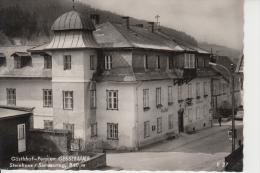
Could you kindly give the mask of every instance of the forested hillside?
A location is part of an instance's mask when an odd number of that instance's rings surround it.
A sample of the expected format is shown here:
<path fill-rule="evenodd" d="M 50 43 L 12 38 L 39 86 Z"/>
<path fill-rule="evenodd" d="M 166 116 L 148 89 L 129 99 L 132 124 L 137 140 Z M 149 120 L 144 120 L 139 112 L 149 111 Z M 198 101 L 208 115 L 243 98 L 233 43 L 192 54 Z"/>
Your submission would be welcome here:
<path fill-rule="evenodd" d="M 56 18 L 57 18 L 64 13 L 72 10 L 72 0 L 0 0 L 0 45 L 14 44 L 18 44 L 31 45 L 40 44 L 44 42 L 49 42 L 53 34 L 50 30 L 51 27 Z M 102 23 L 108 20 L 118 22 L 122 22 L 122 16 L 114 13 L 93 8 L 88 5 L 79 2 L 75 2 L 75 10 L 85 15 L 96 13 L 100 15 L 100 22 Z M 198 44 L 196 40 L 191 36 L 181 31 L 179 31 L 169 28 L 161 26 L 160 28 L 165 32 L 185 41 L 197 46 Z M 130 24 L 133 25 L 138 24 L 142 24 L 147 28 L 147 21 L 130 18 Z M 19 40 L 19 43 L 16 41 Z"/>

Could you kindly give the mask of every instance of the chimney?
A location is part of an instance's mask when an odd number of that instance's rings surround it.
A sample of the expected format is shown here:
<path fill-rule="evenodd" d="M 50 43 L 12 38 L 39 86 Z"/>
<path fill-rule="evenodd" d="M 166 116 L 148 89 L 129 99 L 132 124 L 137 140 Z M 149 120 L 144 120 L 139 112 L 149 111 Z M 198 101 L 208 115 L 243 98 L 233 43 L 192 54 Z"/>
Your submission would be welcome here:
<path fill-rule="evenodd" d="M 137 27 L 141 27 L 142 29 L 143 25 L 144 24 L 136 24 Z"/>
<path fill-rule="evenodd" d="M 92 21 L 94 25 L 99 25 L 99 16 L 100 18 L 99 14 L 90 14 L 91 21 Z"/>
<path fill-rule="evenodd" d="M 129 30 L 129 17 L 127 16 L 123 17 L 122 17 L 124 21 L 123 20 L 123 25 L 127 27 Z"/>
<path fill-rule="evenodd" d="M 149 26 L 149 27 L 152 31 L 153 33 L 154 31 L 154 22 L 148 22 Z"/>

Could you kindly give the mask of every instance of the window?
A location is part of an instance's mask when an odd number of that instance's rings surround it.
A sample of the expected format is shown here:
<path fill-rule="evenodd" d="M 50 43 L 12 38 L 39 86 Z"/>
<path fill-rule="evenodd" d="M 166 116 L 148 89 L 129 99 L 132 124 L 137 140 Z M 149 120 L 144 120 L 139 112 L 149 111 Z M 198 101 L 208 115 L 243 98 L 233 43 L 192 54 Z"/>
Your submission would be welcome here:
<path fill-rule="evenodd" d="M 161 118 L 157 118 L 157 133 L 161 133 L 162 131 L 162 116 Z"/>
<path fill-rule="evenodd" d="M 107 90 L 107 109 L 112 110 L 118 110 L 118 91 L 116 90 Z"/>
<path fill-rule="evenodd" d="M 161 106 L 161 88 L 159 87 L 157 88 L 156 89 L 156 106 Z"/>
<path fill-rule="evenodd" d="M 150 135 L 150 128 L 149 121 L 145 121 L 147 122 L 144 122 L 144 138 L 151 136 Z"/>
<path fill-rule="evenodd" d="M 91 137 L 93 137 L 97 136 L 97 123 L 93 123 L 92 125 L 91 123 Z"/>
<path fill-rule="evenodd" d="M 63 91 L 63 99 L 64 109 L 68 109 L 69 110 L 73 109 L 73 91 Z"/>
<path fill-rule="evenodd" d="M 173 69 L 173 57 L 168 56 L 169 67 L 168 65 L 169 69 Z"/>
<path fill-rule="evenodd" d="M 214 82 L 213 87 L 212 91 L 213 89 L 213 95 L 217 95 L 217 86 Z"/>
<path fill-rule="evenodd" d="M 96 90 L 91 90 L 90 93 L 90 100 L 91 106 L 90 104 L 91 108 L 96 108 Z"/>
<path fill-rule="evenodd" d="M 226 84 L 223 84 L 223 94 L 226 94 Z"/>
<path fill-rule="evenodd" d="M 172 95 L 172 86 L 168 86 L 168 103 L 172 103 L 173 102 Z"/>
<path fill-rule="evenodd" d="M 219 83 L 219 94 L 222 94 L 222 85 L 223 84 Z"/>
<path fill-rule="evenodd" d="M 65 55 L 64 58 L 64 70 L 70 70 L 71 68 L 71 55 Z"/>
<path fill-rule="evenodd" d="M 144 55 L 144 68 L 147 69 L 148 69 L 148 56 L 146 55 Z"/>
<path fill-rule="evenodd" d="M 72 136 L 72 139 L 74 139 L 74 124 L 63 123 L 63 129 L 65 130 L 69 130 L 67 131 L 71 132 Z"/>
<path fill-rule="evenodd" d="M 207 105 L 204 105 L 203 110 L 203 114 L 206 118 L 208 110 L 207 109 Z"/>
<path fill-rule="evenodd" d="M 192 98 L 192 84 L 188 84 L 188 98 Z"/>
<path fill-rule="evenodd" d="M 196 118 L 199 119 L 200 119 L 200 108 L 198 106 L 196 109 Z"/>
<path fill-rule="evenodd" d="M 180 84 L 178 87 L 178 100 L 182 100 L 182 86 Z"/>
<path fill-rule="evenodd" d="M 196 94 L 197 98 L 200 97 L 200 84 L 198 83 L 196 83 Z"/>
<path fill-rule="evenodd" d="M 192 109 L 189 109 L 188 112 L 188 121 L 191 122 L 192 120 Z"/>
<path fill-rule="evenodd" d="M 2 66 L 6 66 L 6 57 L 1 57 L 1 52 L 0 55 L 0 68 Z"/>
<path fill-rule="evenodd" d="M 51 120 L 44 120 L 44 129 L 52 130 L 53 128 L 53 121 Z"/>
<path fill-rule="evenodd" d="M 203 65 L 203 67 L 206 68 L 206 59 L 204 58 L 202 59 Z"/>
<path fill-rule="evenodd" d="M 107 139 L 116 140 L 118 140 L 118 124 L 110 123 L 108 123 L 107 126 Z"/>
<path fill-rule="evenodd" d="M 183 55 L 185 56 L 184 68 L 195 68 L 195 55 L 193 54 L 187 54 Z"/>
<path fill-rule="evenodd" d="M 149 89 L 144 89 L 143 92 L 143 106 L 144 108 L 148 108 L 149 106 Z"/>
<path fill-rule="evenodd" d="M 52 90 L 50 89 L 44 89 L 43 92 L 43 107 L 52 107 Z"/>
<path fill-rule="evenodd" d="M 14 68 L 16 69 L 20 69 L 21 67 L 21 57 L 14 57 Z"/>
<path fill-rule="evenodd" d="M 94 70 L 94 58 L 95 56 L 94 55 L 90 55 L 90 69 L 93 70 Z"/>
<path fill-rule="evenodd" d="M 203 86 L 204 90 L 204 96 L 208 95 L 207 90 L 207 82 L 204 82 L 204 88 Z"/>
<path fill-rule="evenodd" d="M 105 58 L 105 69 L 111 69 L 112 67 L 112 56 L 110 55 L 106 55 Z"/>
<path fill-rule="evenodd" d="M 44 68 L 47 69 L 51 69 L 52 67 L 52 60 L 51 56 L 47 55 L 49 56 L 44 56 Z"/>
<path fill-rule="evenodd" d="M 169 115 L 168 119 L 169 125 L 169 129 L 172 129 L 173 127 L 173 114 Z"/>
<path fill-rule="evenodd" d="M 7 91 L 7 105 L 16 105 L 16 89 L 8 88 Z"/>
<path fill-rule="evenodd" d="M 160 56 L 157 56 L 157 69 L 160 69 Z"/>

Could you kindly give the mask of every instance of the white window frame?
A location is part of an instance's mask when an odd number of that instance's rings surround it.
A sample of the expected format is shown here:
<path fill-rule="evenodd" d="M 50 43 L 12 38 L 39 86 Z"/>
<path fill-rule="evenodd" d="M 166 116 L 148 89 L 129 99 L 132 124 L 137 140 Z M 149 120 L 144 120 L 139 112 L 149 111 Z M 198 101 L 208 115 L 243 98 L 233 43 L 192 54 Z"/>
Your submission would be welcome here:
<path fill-rule="evenodd" d="M 73 110 L 73 101 L 74 103 L 73 96 L 73 91 L 63 91 L 63 109 L 66 110 Z M 69 96 L 69 92 L 70 94 L 71 92 L 71 96 Z M 68 96 L 66 96 L 66 92 L 68 95 Z"/>
<path fill-rule="evenodd" d="M 192 98 L 192 84 L 188 84 L 188 98 Z"/>
<path fill-rule="evenodd" d="M 157 119 L 157 133 L 161 133 L 162 131 L 162 117 L 158 118 Z"/>
<path fill-rule="evenodd" d="M 118 110 L 118 90 L 107 90 L 107 110 Z M 111 92 L 111 96 L 110 94 Z"/>
<path fill-rule="evenodd" d="M 196 110 L 196 119 L 200 119 L 200 107 L 197 107 Z"/>
<path fill-rule="evenodd" d="M 52 90 L 53 89 L 43 89 L 43 107 L 52 107 L 53 105 Z"/>
<path fill-rule="evenodd" d="M 90 90 L 90 105 L 91 103 L 90 107 L 93 109 L 96 108 L 96 90 Z"/>
<path fill-rule="evenodd" d="M 146 138 L 150 136 L 150 125 L 149 121 L 145 121 L 147 122 L 144 122 L 144 138 Z"/>
<path fill-rule="evenodd" d="M 168 86 L 168 103 L 172 103 L 173 102 L 173 98 L 171 97 L 173 97 L 172 92 L 172 86 Z"/>
<path fill-rule="evenodd" d="M 71 60 L 71 55 L 64 55 L 64 70 L 71 70 L 71 62 L 72 58 Z"/>
<path fill-rule="evenodd" d="M 195 68 L 195 55 L 193 54 L 184 54 L 184 60 L 185 58 L 184 63 L 184 68 L 189 69 L 190 69 L 193 68 L 191 69 Z"/>
<path fill-rule="evenodd" d="M 110 140 L 118 140 L 118 131 L 119 133 L 118 128 L 118 123 L 107 123 L 107 139 Z"/>
<path fill-rule="evenodd" d="M 157 87 L 156 90 L 156 106 L 160 106 L 161 104 L 161 87 Z"/>
<path fill-rule="evenodd" d="M 107 70 L 112 69 L 112 55 L 105 55 L 105 69 Z"/>
<path fill-rule="evenodd" d="M 97 122 L 92 124 L 91 125 L 91 137 L 96 137 L 97 135 Z"/>
<path fill-rule="evenodd" d="M 14 88 L 9 88 L 5 89 L 7 90 L 7 105 L 16 105 L 16 89 Z"/>
<path fill-rule="evenodd" d="M 149 108 L 149 89 L 143 89 L 143 107 L 145 108 Z"/>

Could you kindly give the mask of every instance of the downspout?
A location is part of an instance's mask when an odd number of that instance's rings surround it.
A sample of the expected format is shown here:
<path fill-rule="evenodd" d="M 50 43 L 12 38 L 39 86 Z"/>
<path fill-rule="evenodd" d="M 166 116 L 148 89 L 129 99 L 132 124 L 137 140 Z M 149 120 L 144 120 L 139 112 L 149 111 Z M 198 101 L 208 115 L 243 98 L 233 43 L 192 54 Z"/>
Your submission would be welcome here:
<path fill-rule="evenodd" d="M 136 96 L 136 115 L 135 119 L 136 131 L 136 144 L 138 150 L 140 145 L 139 136 L 139 131 L 138 124 L 139 120 L 138 109 L 138 88 L 143 85 L 143 82 L 141 82 L 141 84 L 136 87 L 136 94 L 135 92 Z"/>

